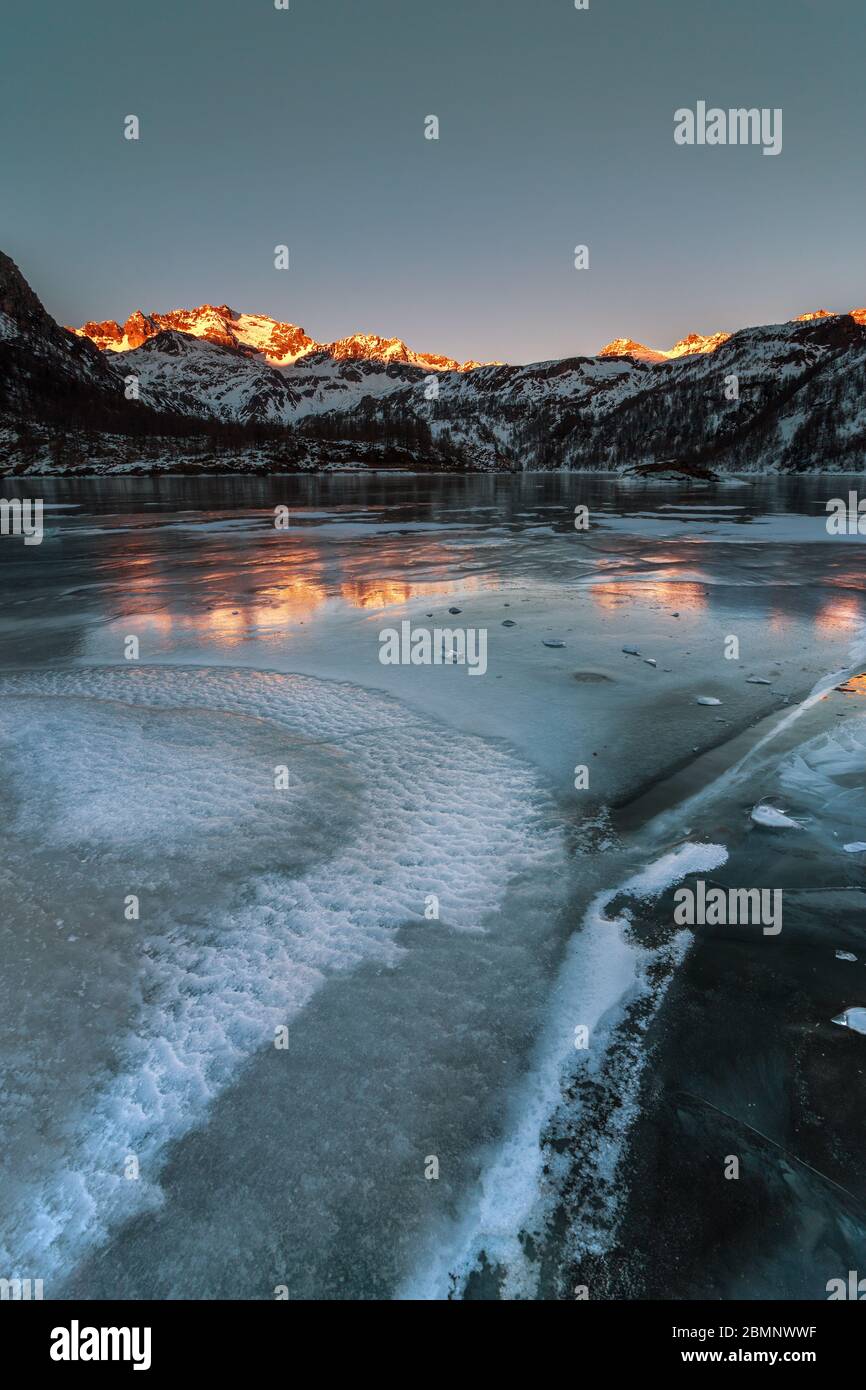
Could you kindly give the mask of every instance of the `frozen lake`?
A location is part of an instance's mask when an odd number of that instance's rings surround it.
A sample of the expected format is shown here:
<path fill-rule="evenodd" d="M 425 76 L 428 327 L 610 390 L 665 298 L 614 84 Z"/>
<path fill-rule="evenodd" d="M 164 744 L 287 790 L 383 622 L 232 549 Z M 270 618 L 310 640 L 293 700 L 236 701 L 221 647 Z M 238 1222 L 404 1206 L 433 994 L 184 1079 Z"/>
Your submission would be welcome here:
<path fill-rule="evenodd" d="M 0 1196 L 0 1271 L 45 1280 L 46 1297 L 323 1297 L 572 1296 L 576 1282 L 595 1281 L 596 1297 L 621 1294 L 610 1267 L 629 1230 L 641 1247 L 643 1288 L 680 1297 L 648 1200 L 630 1189 L 650 1161 L 640 1114 L 663 1103 L 645 1068 L 649 1042 L 681 1070 L 693 971 L 728 972 L 732 939 L 674 927 L 669 894 L 693 876 L 784 891 L 788 923 L 777 939 L 741 929 L 736 969 L 769 983 L 751 1015 L 735 971 L 706 1010 L 708 1036 L 741 1009 L 749 1062 L 690 1060 L 701 1103 L 749 1125 L 795 1174 L 767 1176 L 737 1253 L 714 1246 L 707 1296 L 817 1297 L 863 1235 L 863 1120 L 845 1099 L 864 1069 L 864 1039 L 831 1018 L 866 1003 L 863 853 L 843 848 L 866 841 L 866 737 L 860 686 L 835 688 L 866 665 L 864 537 L 829 535 L 824 504 L 859 484 L 837 477 L 649 485 L 598 476 L 459 477 L 337 474 L 322 477 L 5 480 L 1 494 L 45 499 L 43 544 L 0 538 L 0 805 L 4 826 L 0 1062 L 5 1173 Z M 383 665 L 381 633 L 402 626 L 483 631 L 487 667 L 474 678 L 463 663 Z M 695 1211 L 707 1205 L 696 1153 L 677 1159 L 674 1131 L 661 1130 L 657 1190 L 692 1180 Z M 780 1213 L 790 1236 L 754 1266 L 752 1285 L 733 1272 L 745 1242 Z M 795 828 L 757 823 L 750 811 L 764 801 L 789 813 Z M 759 1018 L 775 1020 L 772 1048 L 761 1062 Z M 802 1246 L 808 1228 L 828 1267 Z"/>

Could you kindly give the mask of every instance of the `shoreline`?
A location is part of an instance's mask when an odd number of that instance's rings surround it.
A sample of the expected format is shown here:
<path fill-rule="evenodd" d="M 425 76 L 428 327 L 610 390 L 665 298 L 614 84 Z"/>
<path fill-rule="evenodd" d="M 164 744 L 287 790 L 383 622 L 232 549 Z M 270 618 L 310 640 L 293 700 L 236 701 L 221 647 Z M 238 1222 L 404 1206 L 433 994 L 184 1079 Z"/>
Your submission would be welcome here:
<path fill-rule="evenodd" d="M 680 473 L 650 474 L 590 468 L 476 468 L 458 467 L 447 469 L 437 466 L 428 468 L 357 464 L 340 464 L 311 467 L 300 466 L 280 468 L 254 464 L 249 467 L 216 469 L 176 466 L 141 468 L 135 465 L 118 464 L 102 469 L 76 469 L 26 466 L 0 469 L 0 482 L 46 478 L 87 482 L 110 478 L 220 479 L 239 478 L 317 478 L 356 476 L 438 478 L 496 478 L 572 476 L 614 480 L 639 486 L 664 488 L 676 484 L 691 488 L 710 488 L 759 480 L 828 477 L 866 477 L 866 459 L 861 469 L 821 467 L 798 469 L 769 468 L 721 472 L 710 478 Z"/>

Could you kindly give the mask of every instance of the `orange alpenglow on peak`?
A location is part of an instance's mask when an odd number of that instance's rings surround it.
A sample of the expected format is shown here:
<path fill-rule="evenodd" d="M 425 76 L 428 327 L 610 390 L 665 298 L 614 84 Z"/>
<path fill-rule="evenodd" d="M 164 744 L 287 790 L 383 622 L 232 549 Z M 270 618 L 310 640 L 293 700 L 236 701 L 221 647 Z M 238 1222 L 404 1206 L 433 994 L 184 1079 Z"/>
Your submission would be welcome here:
<path fill-rule="evenodd" d="M 718 332 L 711 335 L 704 335 L 693 333 L 678 341 L 666 355 L 670 358 L 674 358 L 698 354 L 710 353 L 714 351 L 730 338 L 731 334 L 726 332 Z"/>
<path fill-rule="evenodd" d="M 726 332 L 718 332 L 708 336 L 692 333 L 681 339 L 670 350 L 659 350 L 624 337 L 616 338 L 602 348 L 598 355 L 602 357 L 624 356 L 652 362 L 668 361 L 688 356 L 713 352 L 732 336 Z M 807 322 L 838 316 L 824 309 L 799 314 L 792 322 Z M 856 308 L 847 312 L 859 324 L 866 326 L 866 308 Z"/>
<path fill-rule="evenodd" d="M 824 309 L 802 313 L 793 322 L 805 322 L 812 321 L 828 317 L 833 317 L 840 316 Z M 859 307 L 847 311 L 849 316 L 855 320 L 859 325 L 866 325 L 866 307 Z"/>
<path fill-rule="evenodd" d="M 599 357 L 620 356 L 626 356 L 659 361 L 664 359 L 665 354 L 627 337 L 619 337 L 606 344 L 599 352 Z"/>
<path fill-rule="evenodd" d="M 236 313 L 227 305 L 205 304 L 195 309 L 146 314 L 137 309 L 122 325 L 112 320 L 101 322 L 91 321 L 69 331 L 88 338 L 103 351 L 122 352 L 132 350 L 162 331 L 173 330 L 252 355 L 260 353 L 271 366 L 291 365 L 315 353 L 323 353 L 335 359 L 357 359 L 408 364 L 436 371 L 468 371 L 484 364 L 471 360 L 462 363 L 447 356 L 414 352 L 399 338 L 384 338 L 374 334 L 355 334 L 330 343 L 320 343 L 308 336 L 302 328 L 258 314 Z"/>
<path fill-rule="evenodd" d="M 603 347 L 598 355 L 602 357 L 627 356 L 642 360 L 657 362 L 672 360 L 687 356 L 713 352 L 732 335 L 720 332 L 709 336 L 693 333 L 678 341 L 671 349 L 663 350 L 652 348 L 628 338 L 617 338 Z"/>
<path fill-rule="evenodd" d="M 71 329 L 76 335 L 88 338 L 104 351 L 125 352 L 136 348 L 162 331 L 172 330 L 203 339 L 221 346 L 240 349 L 246 352 L 261 352 L 272 364 L 292 362 L 317 346 L 300 327 L 254 314 L 237 314 L 227 305 L 205 304 L 190 310 L 183 309 L 146 315 L 140 309 L 133 312 L 122 325 L 114 321 L 98 322 L 89 321 L 80 328 Z"/>

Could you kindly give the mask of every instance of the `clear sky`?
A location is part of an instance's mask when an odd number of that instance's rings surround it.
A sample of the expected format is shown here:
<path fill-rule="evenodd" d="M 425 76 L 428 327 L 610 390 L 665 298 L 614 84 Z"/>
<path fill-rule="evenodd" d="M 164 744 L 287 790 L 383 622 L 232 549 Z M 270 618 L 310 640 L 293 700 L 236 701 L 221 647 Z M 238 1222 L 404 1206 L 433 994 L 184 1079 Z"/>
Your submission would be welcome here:
<path fill-rule="evenodd" d="M 570 0 L 291 0 L 288 12 L 258 0 L 0 0 L 0 189 L 0 247 L 16 260 L 52 314 L 66 324 L 220 301 L 297 323 L 322 342 L 359 330 L 399 336 L 418 349 L 520 362 L 593 351 L 619 334 L 666 347 L 685 334 L 783 320 L 812 307 L 843 310 L 866 303 L 866 113 L 864 107 L 866 0 L 592 0 L 584 12 Z M 782 107 L 783 151 L 773 158 L 752 147 L 683 147 L 673 143 L 674 110 L 701 100 L 720 107 Z M 590 269 L 576 272 L 572 253 L 579 242 L 590 246 Z M 139 142 L 122 138 L 127 113 L 141 119 Z M 290 245 L 290 270 L 274 269 L 273 247 Z M 440 140 L 424 139 L 424 117 L 440 120 Z"/>

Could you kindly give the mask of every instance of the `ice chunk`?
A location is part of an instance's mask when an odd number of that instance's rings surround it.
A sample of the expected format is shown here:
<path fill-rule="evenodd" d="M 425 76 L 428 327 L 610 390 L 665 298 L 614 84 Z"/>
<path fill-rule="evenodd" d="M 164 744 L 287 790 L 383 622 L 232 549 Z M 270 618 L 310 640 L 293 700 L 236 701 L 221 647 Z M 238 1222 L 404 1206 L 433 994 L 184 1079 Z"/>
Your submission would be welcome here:
<path fill-rule="evenodd" d="M 555 638 L 547 638 L 542 639 L 543 645 L 553 648 L 562 648 L 566 645 L 561 639 Z"/>
<path fill-rule="evenodd" d="M 784 761 L 779 770 L 779 799 L 788 798 L 793 814 L 807 811 L 810 818 L 810 832 L 830 855 L 866 854 L 866 718 L 850 718 L 797 747 Z"/>
<path fill-rule="evenodd" d="M 833 1023 L 850 1029 L 866 1036 L 866 1007 L 854 1007 L 845 1010 L 832 1019 Z"/>
<path fill-rule="evenodd" d="M 722 704 L 721 700 L 714 697 L 704 696 L 696 697 L 696 704 L 704 706 L 717 706 Z"/>
<path fill-rule="evenodd" d="M 755 684 L 769 686 L 772 682 L 768 679 L 757 677 L 748 677 L 745 682 Z"/>
<path fill-rule="evenodd" d="M 751 810 L 751 818 L 754 823 L 766 827 L 803 829 L 802 824 L 775 807 L 760 802 Z"/>
<path fill-rule="evenodd" d="M 644 663 L 654 667 L 658 666 L 656 660 L 651 658 L 644 658 Z"/>
<path fill-rule="evenodd" d="M 835 956 L 837 959 L 851 962 L 856 962 L 857 956 L 853 953 L 836 949 Z"/>
<path fill-rule="evenodd" d="M 640 656 L 640 653 L 638 647 L 627 645 L 622 647 L 621 651 L 625 654 Z"/>

